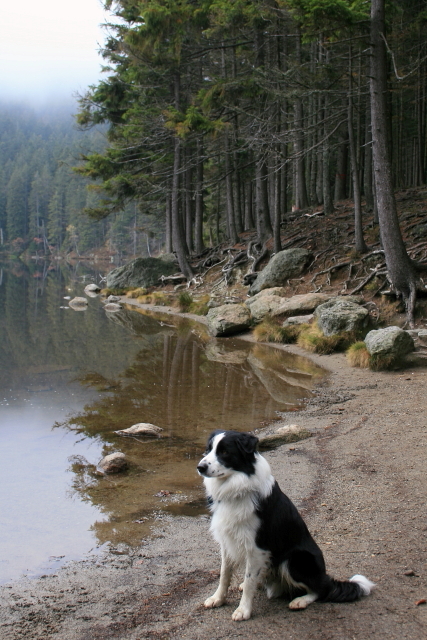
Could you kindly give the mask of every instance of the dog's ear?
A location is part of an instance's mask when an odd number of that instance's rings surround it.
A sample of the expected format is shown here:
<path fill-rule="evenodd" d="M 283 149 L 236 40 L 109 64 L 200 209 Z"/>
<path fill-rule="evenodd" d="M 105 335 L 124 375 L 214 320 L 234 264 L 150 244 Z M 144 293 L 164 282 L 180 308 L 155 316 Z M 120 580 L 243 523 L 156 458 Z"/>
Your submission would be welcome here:
<path fill-rule="evenodd" d="M 246 453 L 251 454 L 255 452 L 259 441 L 257 437 L 251 434 L 245 433 L 241 433 L 243 434 L 239 434 L 239 437 L 237 441 L 238 447 Z"/>

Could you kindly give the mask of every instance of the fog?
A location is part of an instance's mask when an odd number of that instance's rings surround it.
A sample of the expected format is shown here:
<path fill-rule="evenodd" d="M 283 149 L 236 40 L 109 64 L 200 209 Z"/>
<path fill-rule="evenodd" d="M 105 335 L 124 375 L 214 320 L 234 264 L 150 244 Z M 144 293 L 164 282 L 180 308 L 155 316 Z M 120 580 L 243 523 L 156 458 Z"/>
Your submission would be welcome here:
<path fill-rule="evenodd" d="M 18 3 L 3 3 L 0 25 L 0 101 L 17 101 L 37 106 L 73 104 L 72 96 L 84 92 L 89 85 L 97 82 L 101 76 L 100 69 L 103 62 L 98 53 L 99 48 L 105 40 L 105 30 L 101 29 L 100 24 L 106 22 L 109 16 L 104 12 L 102 4 L 99 0 L 75 0 L 68 2 L 61 0 L 22 0 Z"/>

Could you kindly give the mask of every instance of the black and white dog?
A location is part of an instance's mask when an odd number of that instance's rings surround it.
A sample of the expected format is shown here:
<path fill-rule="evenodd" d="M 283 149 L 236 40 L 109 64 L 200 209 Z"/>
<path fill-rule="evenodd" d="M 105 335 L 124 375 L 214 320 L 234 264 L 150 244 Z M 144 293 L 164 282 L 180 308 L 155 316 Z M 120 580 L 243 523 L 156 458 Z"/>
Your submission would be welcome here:
<path fill-rule="evenodd" d="M 204 602 L 206 608 L 218 607 L 224 604 L 234 567 L 245 563 L 245 578 L 240 587 L 243 593 L 238 607 L 231 616 L 234 621 L 247 620 L 251 615 L 253 598 L 258 585 L 264 582 L 269 598 L 287 595 L 292 598 L 288 608 L 295 610 L 303 609 L 316 600 L 339 602 L 353 601 L 369 594 L 375 585 L 362 575 L 355 575 L 348 581 L 337 581 L 327 575 L 323 555 L 293 503 L 281 490 L 272 475 L 268 461 L 257 452 L 258 439 L 250 434 L 233 431 L 214 431 L 209 438 L 206 453 L 196 469 L 202 475 L 212 516 L 211 531 L 221 547 L 222 562 L 219 585 L 215 593 Z"/>

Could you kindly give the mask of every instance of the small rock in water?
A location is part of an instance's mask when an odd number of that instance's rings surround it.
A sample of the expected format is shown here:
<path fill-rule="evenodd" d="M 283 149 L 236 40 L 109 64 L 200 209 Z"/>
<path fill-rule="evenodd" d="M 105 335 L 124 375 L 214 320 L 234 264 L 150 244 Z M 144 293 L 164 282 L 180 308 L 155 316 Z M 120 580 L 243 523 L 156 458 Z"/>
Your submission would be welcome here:
<path fill-rule="evenodd" d="M 110 295 L 109 295 L 107 299 L 107 302 L 113 303 L 117 303 L 121 301 L 121 300 L 120 296 Z"/>
<path fill-rule="evenodd" d="M 98 467 L 103 473 L 108 474 L 118 473 L 123 471 L 127 469 L 128 465 L 125 454 L 120 452 L 115 452 L 106 456 L 99 462 Z"/>
<path fill-rule="evenodd" d="M 86 298 L 82 297 L 76 297 L 69 301 L 69 305 L 72 309 L 77 310 L 82 310 L 86 309 L 88 304 L 88 300 Z"/>
<path fill-rule="evenodd" d="M 114 303 L 108 303 L 104 306 L 104 310 L 108 312 L 116 312 L 122 309 L 122 307 L 120 304 Z"/>
<path fill-rule="evenodd" d="M 87 284 L 84 290 L 86 292 L 90 292 L 99 293 L 101 290 L 99 286 L 94 283 Z"/>
<path fill-rule="evenodd" d="M 123 430 L 114 431 L 116 434 L 124 436 L 133 436 L 137 435 L 152 436 L 158 436 L 163 429 L 155 425 L 148 423 L 138 423 L 128 428 Z"/>

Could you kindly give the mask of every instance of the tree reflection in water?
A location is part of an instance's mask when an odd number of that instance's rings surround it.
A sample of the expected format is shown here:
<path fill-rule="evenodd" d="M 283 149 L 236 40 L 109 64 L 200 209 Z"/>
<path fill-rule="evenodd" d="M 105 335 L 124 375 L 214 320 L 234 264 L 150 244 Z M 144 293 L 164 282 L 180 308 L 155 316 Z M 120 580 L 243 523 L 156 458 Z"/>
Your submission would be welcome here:
<path fill-rule="evenodd" d="M 310 387 L 325 373 L 310 361 L 269 347 L 254 345 L 235 339 L 220 340 L 208 338 L 203 326 L 180 319 L 159 319 L 135 311 L 124 311 L 111 317 L 112 321 L 121 323 L 141 339 L 135 343 L 138 349 L 133 363 L 125 369 L 117 379 L 111 381 L 95 371 L 79 376 L 80 383 L 97 388 L 100 394 L 97 400 L 85 406 L 84 411 L 61 425 L 102 441 L 104 454 L 119 450 L 127 454 L 130 464 L 129 471 L 121 476 L 95 477 L 83 460 L 74 460 L 72 466 L 75 476 L 73 490 L 81 497 L 97 505 L 109 520 L 93 525 L 100 543 L 108 541 L 135 543 L 147 534 L 155 513 L 160 510 L 199 514 L 201 493 L 194 465 L 203 449 L 207 434 L 217 427 L 251 431 L 276 418 L 278 412 L 293 409 L 310 395 Z M 164 429 L 161 438 L 124 438 L 113 433 L 139 422 L 150 422 Z M 163 491 L 171 495 L 158 496 Z"/>

